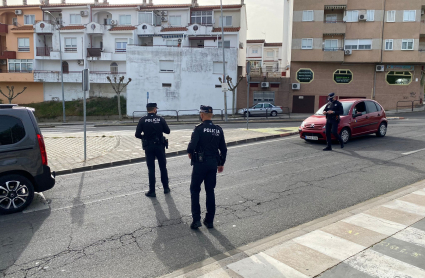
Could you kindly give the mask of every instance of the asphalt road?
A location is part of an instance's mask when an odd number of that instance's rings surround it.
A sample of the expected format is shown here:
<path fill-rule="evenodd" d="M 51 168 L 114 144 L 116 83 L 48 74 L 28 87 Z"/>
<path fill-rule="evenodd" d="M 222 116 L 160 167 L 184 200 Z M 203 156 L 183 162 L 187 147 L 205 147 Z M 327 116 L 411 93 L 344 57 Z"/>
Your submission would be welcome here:
<path fill-rule="evenodd" d="M 390 122 L 387 136 L 383 138 L 368 136 L 353 140 L 342 150 L 336 147 L 333 152 L 322 152 L 323 143 L 306 143 L 297 136 L 229 148 L 229 157 L 224 173 L 219 175 L 216 189 L 217 211 L 215 229 L 207 230 L 204 226 L 198 231 L 192 231 L 189 227 L 191 222 L 189 185 L 191 170 L 187 156 L 169 158 L 168 163 L 172 193 L 166 196 L 158 189 L 157 199 L 145 198 L 144 193 L 147 188 L 147 169 L 144 163 L 58 177 L 56 187 L 44 194 L 50 202 L 50 209 L 31 213 L 0 216 L 0 277 L 157 277 L 238 247 L 408 185 L 425 178 L 425 125 L 421 116 Z M 201 202 L 205 200 L 203 190 Z"/>

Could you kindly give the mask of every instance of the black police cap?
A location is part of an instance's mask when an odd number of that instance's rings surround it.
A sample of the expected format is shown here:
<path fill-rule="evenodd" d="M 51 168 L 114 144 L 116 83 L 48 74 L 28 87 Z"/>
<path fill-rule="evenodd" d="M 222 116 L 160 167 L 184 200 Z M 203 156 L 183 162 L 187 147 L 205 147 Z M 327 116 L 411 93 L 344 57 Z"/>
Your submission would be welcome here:
<path fill-rule="evenodd" d="M 158 108 L 157 105 L 157 103 L 148 103 L 146 106 L 146 108 L 150 108 L 155 107 L 153 108 Z"/>
<path fill-rule="evenodd" d="M 213 113 L 213 108 L 209 106 L 207 106 L 201 105 L 200 108 L 200 113 Z"/>
<path fill-rule="evenodd" d="M 335 93 L 331 93 L 327 96 L 330 98 L 333 98 L 335 95 Z"/>

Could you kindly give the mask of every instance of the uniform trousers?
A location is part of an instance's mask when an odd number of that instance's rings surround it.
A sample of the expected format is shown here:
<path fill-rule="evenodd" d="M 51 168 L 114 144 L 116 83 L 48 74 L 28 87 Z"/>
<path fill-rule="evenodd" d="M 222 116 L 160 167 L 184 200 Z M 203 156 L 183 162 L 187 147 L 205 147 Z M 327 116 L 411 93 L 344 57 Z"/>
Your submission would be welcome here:
<path fill-rule="evenodd" d="M 330 147 L 331 147 L 331 142 L 332 140 L 331 135 L 335 135 L 333 136 L 338 140 L 340 144 L 342 144 L 342 140 L 339 134 L 338 133 L 338 128 L 339 122 L 335 120 L 328 120 L 326 123 L 326 132 L 327 146 Z"/>
<path fill-rule="evenodd" d="M 169 181 L 168 178 L 168 174 L 166 166 L 165 146 L 161 144 L 162 145 L 154 145 L 153 143 L 149 145 L 151 146 L 147 146 L 145 150 L 146 163 L 147 163 L 149 179 L 149 190 L 155 192 L 155 185 L 156 181 L 155 176 L 155 158 L 157 158 L 161 174 L 161 181 L 164 188 L 168 186 Z"/>
<path fill-rule="evenodd" d="M 206 217 L 206 222 L 211 223 L 213 222 L 216 208 L 215 203 L 215 195 L 214 190 L 216 185 L 217 167 L 218 166 L 216 158 L 205 158 L 205 162 L 201 163 L 197 162 L 194 163 L 193 168 L 190 188 L 191 196 L 191 209 L 192 213 L 193 221 L 201 221 L 201 210 L 199 201 L 202 181 L 204 182 L 206 194 L 206 206 L 207 210 Z"/>

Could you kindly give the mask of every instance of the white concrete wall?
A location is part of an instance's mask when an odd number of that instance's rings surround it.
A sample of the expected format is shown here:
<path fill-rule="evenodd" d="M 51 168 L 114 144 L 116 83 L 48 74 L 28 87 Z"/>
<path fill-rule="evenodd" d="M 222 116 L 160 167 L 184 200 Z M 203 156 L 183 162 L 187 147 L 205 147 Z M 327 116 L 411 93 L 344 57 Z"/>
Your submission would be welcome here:
<path fill-rule="evenodd" d="M 89 95 L 86 97 L 107 97 L 111 98 L 117 95 L 112 88 L 110 84 L 91 84 L 90 89 Z M 64 93 L 66 101 L 78 99 L 83 99 L 83 94 L 82 87 L 80 83 L 64 83 Z M 57 99 L 62 100 L 62 95 L 61 82 L 57 83 L 44 83 L 43 88 L 44 86 L 44 101 L 50 101 L 54 98 L 59 98 Z M 123 90 L 122 96 L 126 97 L 126 89 Z"/>
<path fill-rule="evenodd" d="M 127 88 L 127 112 L 130 116 L 134 111 L 144 111 L 146 104 L 146 92 L 150 92 L 150 97 L 149 101 L 158 103 L 160 110 L 176 110 L 199 109 L 200 104 L 210 105 L 215 109 L 224 109 L 224 98 L 220 88 L 215 88 L 215 85 L 219 84 L 218 78 L 222 74 L 213 74 L 213 63 L 222 61 L 222 49 L 214 48 L 153 48 L 149 47 L 129 46 L 127 53 L 127 77 L 131 77 L 132 81 Z M 236 49 L 226 49 L 226 74 L 231 76 L 235 81 L 237 78 L 237 64 L 238 62 Z M 159 73 L 159 60 L 174 60 L 174 73 Z M 228 107 L 231 108 L 231 94 L 227 93 L 227 99 Z M 162 87 L 162 83 L 172 83 L 171 89 Z"/>
<path fill-rule="evenodd" d="M 89 12 L 89 10 L 88 6 L 79 6 L 81 7 L 63 8 L 62 9 L 62 19 L 63 25 L 68 26 L 66 25 L 71 25 L 70 19 L 70 15 L 73 14 L 80 14 L 80 11 L 85 11 Z M 89 16 L 81 17 L 81 23 L 77 25 L 82 25 L 86 24 L 90 22 L 90 14 Z"/>
<path fill-rule="evenodd" d="M 225 27 L 241 27 L 241 12 L 240 10 L 230 11 L 223 10 L 223 16 L 232 16 L 232 26 L 226 26 L 225 24 Z M 215 12 L 214 10 L 214 27 L 221 27 L 220 16 L 221 18 L 221 12 L 220 10 L 216 10 Z"/>
<path fill-rule="evenodd" d="M 245 5 L 241 8 L 240 15 L 240 28 L 241 26 L 239 33 L 239 43 L 243 44 L 242 45 L 242 48 L 237 48 L 239 49 L 238 54 L 238 65 L 244 67 L 246 66 L 246 62 L 247 52 L 246 53 L 247 46 L 247 42 L 246 44 L 247 39 L 247 35 L 248 27 L 247 20 L 246 5 Z M 245 69 L 242 73 L 244 77 L 246 74 Z"/>

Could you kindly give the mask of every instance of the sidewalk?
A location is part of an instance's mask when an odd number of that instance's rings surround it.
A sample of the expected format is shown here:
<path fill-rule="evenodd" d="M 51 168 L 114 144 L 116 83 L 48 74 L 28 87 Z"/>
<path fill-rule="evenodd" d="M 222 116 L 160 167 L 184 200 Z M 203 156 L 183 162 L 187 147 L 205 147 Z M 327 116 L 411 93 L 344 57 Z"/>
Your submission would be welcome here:
<path fill-rule="evenodd" d="M 87 137 L 87 161 L 84 163 L 84 152 L 83 154 L 84 143 L 83 134 L 73 136 L 51 135 L 45 135 L 44 139 L 47 151 L 49 164 L 53 171 L 56 171 L 57 175 L 94 169 L 104 168 L 113 166 L 140 162 L 144 161 L 144 153 L 140 140 L 134 137 L 134 132 L 129 132 L 121 134 L 104 136 L 101 132 Z M 290 128 L 274 128 L 246 130 L 242 128 L 238 129 L 225 129 L 225 138 L 228 146 L 260 140 L 271 139 L 289 135 L 298 134 L 298 127 Z M 191 137 L 192 129 L 172 131 L 170 135 L 165 135 L 169 140 L 169 148 L 166 152 L 168 157 L 184 154 Z"/>
<path fill-rule="evenodd" d="M 178 277 L 183 278 L 201 277 L 206 278 L 218 277 L 271 278 L 285 277 L 290 278 L 304 278 L 311 277 L 330 278 L 371 277 L 398 278 L 405 277 L 416 278 L 425 277 L 425 180 L 415 184 L 325 217 L 288 230 L 264 240 L 248 245 L 227 253 L 218 258 L 213 258 L 167 275 L 162 278 Z"/>

